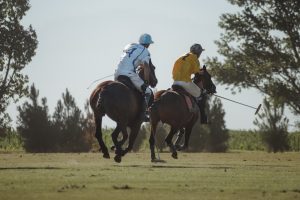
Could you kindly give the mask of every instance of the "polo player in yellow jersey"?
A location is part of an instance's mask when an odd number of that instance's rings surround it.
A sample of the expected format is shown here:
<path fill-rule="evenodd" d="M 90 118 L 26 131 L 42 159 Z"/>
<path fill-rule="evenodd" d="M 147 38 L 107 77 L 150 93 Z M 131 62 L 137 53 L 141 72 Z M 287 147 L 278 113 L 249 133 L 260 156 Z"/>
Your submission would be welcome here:
<path fill-rule="evenodd" d="M 200 72 L 200 64 L 199 60 L 198 60 L 201 54 L 204 50 L 200 44 L 193 44 L 190 48 L 190 52 L 178 58 L 175 63 L 173 69 L 172 73 L 174 82 L 173 81 L 173 85 L 177 85 L 182 87 L 183 88 L 190 94 L 194 97 L 196 98 L 197 105 L 199 106 L 201 118 L 201 123 L 203 124 L 207 124 L 207 117 L 205 111 L 205 100 L 203 100 L 207 98 L 202 98 L 201 95 L 201 90 L 196 84 L 192 82 L 191 75 Z"/>

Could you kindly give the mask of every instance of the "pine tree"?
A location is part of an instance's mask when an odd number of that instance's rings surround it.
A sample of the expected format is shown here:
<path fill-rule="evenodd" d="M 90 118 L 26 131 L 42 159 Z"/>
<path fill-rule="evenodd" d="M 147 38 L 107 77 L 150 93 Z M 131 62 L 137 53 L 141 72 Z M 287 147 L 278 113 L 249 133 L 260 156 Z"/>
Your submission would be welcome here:
<path fill-rule="evenodd" d="M 201 151 L 218 152 L 222 152 L 226 151 L 228 147 L 227 142 L 229 138 L 229 134 L 227 129 L 226 129 L 224 117 L 225 116 L 225 112 L 222 107 L 222 104 L 220 100 L 216 98 L 212 101 L 210 97 L 206 103 L 206 107 L 208 116 L 208 119 L 211 123 L 208 125 L 201 125 L 199 120 L 194 126 L 190 138 L 189 147 L 190 145 L 189 151 Z"/>
<path fill-rule="evenodd" d="M 42 98 L 41 105 L 38 99 L 39 92 L 32 84 L 30 91 L 29 99 L 30 97 L 30 102 L 26 102 L 20 107 L 18 107 L 19 114 L 18 119 L 18 125 L 17 129 L 20 134 L 24 139 L 24 147 L 26 151 L 31 152 L 52 152 L 57 150 L 58 140 L 58 135 L 53 129 L 48 112 L 47 102 L 46 98 Z"/>
<path fill-rule="evenodd" d="M 227 129 L 226 129 L 224 117 L 225 117 L 225 112 L 223 109 L 220 99 L 214 98 L 214 99 L 208 113 L 210 123 L 209 126 L 209 135 L 208 140 L 206 144 L 206 149 L 210 152 L 224 152 L 227 150 L 228 146 L 227 142 L 229 138 L 229 134 Z"/>
<path fill-rule="evenodd" d="M 62 94 L 62 100 L 58 100 L 53 117 L 53 122 L 57 132 L 59 132 L 61 139 L 61 143 L 60 145 L 61 151 L 70 152 L 74 152 L 89 151 L 91 147 L 91 144 L 85 140 L 85 135 L 84 131 L 85 125 L 84 117 L 81 111 L 77 106 L 75 100 L 66 88 L 66 92 Z"/>
<path fill-rule="evenodd" d="M 288 124 L 289 120 L 285 117 L 283 117 L 284 108 L 284 104 L 279 105 L 275 105 L 270 102 L 266 99 L 264 99 L 263 108 L 264 112 L 258 115 L 258 118 L 255 119 L 254 124 L 259 127 L 259 131 L 261 134 L 263 142 L 267 145 L 268 152 L 269 151 L 276 152 L 280 151 L 281 152 L 288 150 L 289 150 L 289 142 L 288 133 L 287 128 L 288 130 Z M 257 119 L 259 118 L 260 120 Z"/>

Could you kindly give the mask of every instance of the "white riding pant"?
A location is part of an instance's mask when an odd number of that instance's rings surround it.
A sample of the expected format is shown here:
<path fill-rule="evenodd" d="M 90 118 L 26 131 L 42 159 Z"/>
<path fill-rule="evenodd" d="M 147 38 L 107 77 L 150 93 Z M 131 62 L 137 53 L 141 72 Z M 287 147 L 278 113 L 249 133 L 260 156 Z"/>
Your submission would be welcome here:
<path fill-rule="evenodd" d="M 195 83 L 191 82 L 178 81 L 174 81 L 173 84 L 176 85 L 183 87 L 188 93 L 195 97 L 199 97 L 201 94 L 201 90 Z"/>
<path fill-rule="evenodd" d="M 141 92 L 143 92 L 141 88 L 141 87 L 144 83 L 144 82 L 139 76 L 139 75 L 133 72 L 122 73 L 118 73 L 118 71 L 116 71 L 114 75 L 115 76 L 115 80 L 117 80 L 117 77 L 121 75 L 125 75 L 125 76 L 129 77 L 133 84 L 136 88 L 137 89 Z M 152 92 L 150 88 L 148 86 L 145 91 L 145 94 L 147 94 L 151 95 Z"/>

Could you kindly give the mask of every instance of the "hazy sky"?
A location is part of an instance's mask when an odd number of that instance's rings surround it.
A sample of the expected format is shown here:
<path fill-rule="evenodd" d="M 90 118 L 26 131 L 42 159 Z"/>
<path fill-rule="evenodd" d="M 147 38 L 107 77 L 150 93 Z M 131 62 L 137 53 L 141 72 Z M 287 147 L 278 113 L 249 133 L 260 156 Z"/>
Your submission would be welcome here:
<path fill-rule="evenodd" d="M 219 39 L 222 31 L 218 26 L 219 18 L 223 12 L 236 12 L 237 8 L 231 5 L 225 0 L 132 0 L 123 1 L 117 0 L 31 0 L 31 8 L 23 20 L 23 24 L 27 26 L 31 24 L 37 33 L 39 43 L 36 54 L 32 61 L 23 72 L 29 75 L 30 83 L 34 83 L 40 93 L 40 97 L 46 97 L 51 115 L 62 94 L 68 88 L 70 92 L 75 98 L 78 106 L 82 109 L 85 102 L 96 84 L 89 89 L 86 88 L 95 80 L 113 74 L 125 44 L 138 41 L 139 36 L 143 33 L 150 33 L 155 43 L 149 47 L 153 63 L 156 67 L 156 73 L 158 80 L 157 89 L 167 89 L 172 83 L 171 73 L 174 61 L 181 55 L 187 52 L 193 43 L 200 43 L 206 50 L 201 54 L 200 62 L 203 66 L 203 59 L 207 57 L 219 56 L 214 41 Z M 222 100 L 223 106 L 226 113 L 225 118 L 227 129 L 251 129 L 255 128 L 253 124 L 255 110 Z M 217 84 L 217 94 L 255 107 L 263 101 L 262 95 L 255 91 L 244 91 L 240 94 L 234 95 L 223 86 Z M 16 105 L 11 105 L 8 110 L 12 116 L 16 115 Z M 103 124 L 112 127 L 116 124 L 107 118 L 103 121 Z M 112 76 L 103 80 L 112 79 Z"/>

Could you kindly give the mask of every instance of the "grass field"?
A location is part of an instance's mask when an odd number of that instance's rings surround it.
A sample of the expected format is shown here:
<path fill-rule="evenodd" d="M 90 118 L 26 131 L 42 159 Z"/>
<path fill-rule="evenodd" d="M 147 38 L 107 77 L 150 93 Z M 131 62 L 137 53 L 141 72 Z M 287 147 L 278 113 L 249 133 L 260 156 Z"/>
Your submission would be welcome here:
<path fill-rule="evenodd" d="M 199 199 L 273 199 L 300 199 L 300 153 L 280 153 L 276 154 L 261 152 L 233 152 L 231 153 L 179 153 L 179 160 L 172 159 L 169 153 L 164 153 L 159 156 L 167 162 L 163 163 L 150 163 L 149 158 L 149 153 L 131 153 L 125 156 L 120 164 L 115 163 L 112 159 L 108 160 L 102 159 L 102 154 L 96 153 L 66 154 L 42 154 L 8 153 L 0 154 L 0 200 L 19 199 L 37 200 L 46 199 L 96 199 L 101 200 L 166 199 L 178 200 Z"/>

